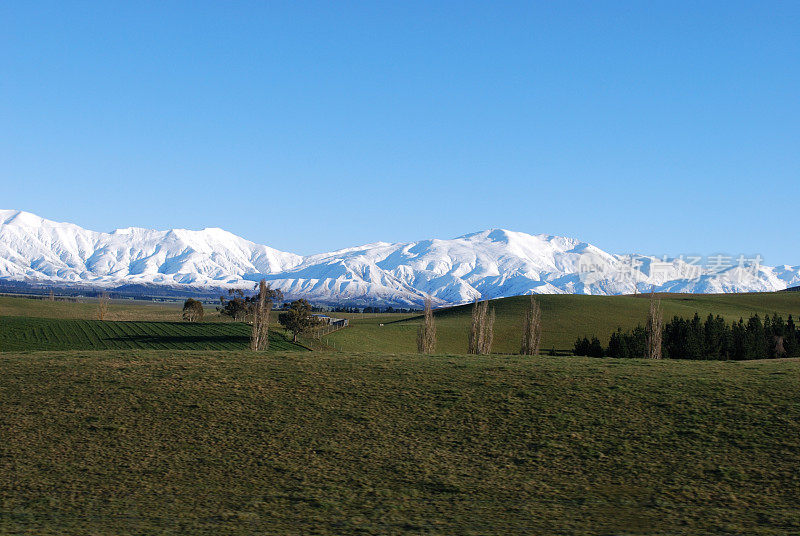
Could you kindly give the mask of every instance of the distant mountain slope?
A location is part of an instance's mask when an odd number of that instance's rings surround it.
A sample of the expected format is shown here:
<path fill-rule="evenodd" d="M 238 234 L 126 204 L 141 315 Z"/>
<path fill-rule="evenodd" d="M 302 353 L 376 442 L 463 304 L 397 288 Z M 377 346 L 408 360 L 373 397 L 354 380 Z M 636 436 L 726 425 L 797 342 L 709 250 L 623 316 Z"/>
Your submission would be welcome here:
<path fill-rule="evenodd" d="M 428 294 L 438 303 L 460 303 L 480 298 L 492 298 L 533 293 L 620 294 L 649 291 L 709 293 L 783 290 L 800 282 L 800 267 L 777 267 L 728 265 L 705 269 L 680 259 L 665 261 L 643 255 L 613 255 L 580 240 L 548 235 L 537 235 L 494 229 L 445 240 L 432 239 L 409 243 L 377 243 L 304 257 L 251 242 L 220 229 L 158 231 L 136 228 L 122 229 L 107 233 L 89 231 L 72 224 L 52 222 L 24 211 L 0 210 L 0 278 L 7 281 L 52 282 L 61 284 L 109 286 L 130 285 L 167 285 L 196 288 L 250 287 L 262 277 L 291 297 L 301 296 L 318 302 L 366 304 L 417 304 Z"/>
<path fill-rule="evenodd" d="M 46 280 L 68 283 L 91 283 L 101 285 L 128 283 L 153 283 L 203 286 L 240 284 L 248 275 L 272 273 L 293 267 L 302 261 L 302 257 L 250 242 L 221 229 L 213 228 L 195 231 L 181 229 L 159 231 L 137 228 L 119 229 L 109 233 L 89 231 L 68 223 L 56 223 L 25 212 L 0 210 L 0 278 Z"/>

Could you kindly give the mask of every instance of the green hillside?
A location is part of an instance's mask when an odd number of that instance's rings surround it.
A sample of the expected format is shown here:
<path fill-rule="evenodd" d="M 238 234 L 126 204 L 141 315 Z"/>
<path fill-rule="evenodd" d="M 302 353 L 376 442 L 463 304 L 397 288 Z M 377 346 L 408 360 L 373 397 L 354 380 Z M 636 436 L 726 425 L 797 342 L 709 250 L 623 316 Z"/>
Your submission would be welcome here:
<path fill-rule="evenodd" d="M 0 296 L 0 319 L 5 327 L 0 326 L 0 350 L 152 348 L 157 349 L 241 349 L 247 345 L 248 328 L 243 324 L 221 322 L 218 314 L 206 306 L 208 323 L 194 324 L 180 322 L 180 305 L 143 302 L 111 304 L 108 318 L 128 321 L 98 322 L 92 319 L 96 312 L 96 303 L 53 302 Z M 553 347 L 561 353 L 570 352 L 576 337 L 597 335 L 605 345 L 611 333 L 619 327 L 625 330 L 644 322 L 649 304 L 646 296 L 611 296 L 543 295 L 537 297 L 542 309 L 543 335 L 542 351 L 547 352 Z M 420 316 L 397 314 L 337 314 L 351 319 L 350 327 L 330 335 L 323 340 L 338 350 L 353 352 L 412 353 L 416 351 L 416 336 Z M 661 295 L 665 317 L 719 314 L 732 321 L 756 313 L 763 315 L 776 313 L 800 317 L 800 292 L 705 295 Z M 520 296 L 491 301 L 497 312 L 493 352 L 498 353 L 515 353 L 519 351 L 522 315 L 529 298 Z M 443 309 L 436 312 L 439 353 L 466 353 L 471 305 Z M 281 334 L 275 342 L 281 348 Z"/>
<path fill-rule="evenodd" d="M 597 335 L 605 345 L 611 333 L 619 327 L 629 329 L 644 323 L 649 305 L 648 296 L 614 296 L 542 295 L 537 297 L 542 310 L 543 341 L 542 348 L 545 352 L 553 347 L 563 352 L 571 351 L 575 338 L 586 335 Z M 800 317 L 800 293 L 790 292 L 769 293 L 705 295 L 661 294 L 665 319 L 677 315 L 690 318 L 696 312 L 705 318 L 708 314 L 721 315 L 730 321 L 756 313 L 761 315 L 779 313 L 785 317 L 791 314 L 796 318 Z M 331 335 L 330 341 L 339 348 L 349 351 L 416 352 L 416 335 L 419 322 L 419 316 L 404 315 L 353 319 L 349 328 Z M 523 312 L 529 301 L 528 297 L 520 296 L 491 301 L 496 310 L 495 341 L 493 351 L 497 353 L 514 353 L 519 352 Z M 443 309 L 436 312 L 438 342 L 437 353 L 466 353 L 471 305 Z"/>
<path fill-rule="evenodd" d="M 151 349 L 156 350 L 238 350 L 247 348 L 249 343 L 250 327 L 243 323 L 190 323 L 184 322 L 110 321 L 17 317 L 0 317 L 0 351 L 59 350 Z M 273 330 L 270 334 L 271 350 L 303 349 L 290 341 L 283 333 Z"/>

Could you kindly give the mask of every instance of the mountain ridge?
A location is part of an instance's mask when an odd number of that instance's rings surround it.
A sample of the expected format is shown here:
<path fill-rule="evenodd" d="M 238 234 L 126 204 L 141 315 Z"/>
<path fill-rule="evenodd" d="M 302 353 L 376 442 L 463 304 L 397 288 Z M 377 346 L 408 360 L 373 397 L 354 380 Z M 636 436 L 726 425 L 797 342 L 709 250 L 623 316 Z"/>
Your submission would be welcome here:
<path fill-rule="evenodd" d="M 498 228 L 468 233 L 452 239 L 433 239 L 396 243 L 380 242 L 303 256 L 254 243 L 218 227 L 208 227 L 202 230 L 174 229 L 162 231 L 136 227 L 119 228 L 107 233 L 87 230 L 69 222 L 55 222 L 20 210 L 0 210 L 0 281 L 108 287 L 123 285 L 156 285 L 189 288 L 250 288 L 262 277 L 290 298 L 303 297 L 321 303 L 417 305 L 428 295 L 439 305 L 533 293 L 621 294 L 650 291 L 702 293 L 776 291 L 800 284 L 800 266 L 763 266 L 732 263 L 710 269 L 681 258 L 666 260 L 639 254 L 615 255 L 579 239 L 545 234 L 534 235 Z"/>

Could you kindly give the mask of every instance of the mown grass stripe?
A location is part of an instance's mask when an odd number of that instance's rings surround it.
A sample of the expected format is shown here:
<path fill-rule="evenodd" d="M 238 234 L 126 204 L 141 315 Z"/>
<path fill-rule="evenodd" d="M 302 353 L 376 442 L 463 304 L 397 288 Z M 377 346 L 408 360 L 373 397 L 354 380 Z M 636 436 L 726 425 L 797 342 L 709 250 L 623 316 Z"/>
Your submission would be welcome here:
<path fill-rule="evenodd" d="M 248 347 L 249 335 L 249 326 L 241 323 L 200 323 L 192 324 L 177 322 L 104 321 L 94 320 L 13 317 L 0 317 L 0 351 L 53 350 L 144 349 L 173 350 L 243 350 Z M 270 339 L 271 350 L 302 350 L 300 346 L 287 341 L 279 331 L 272 329 Z"/>
<path fill-rule="evenodd" d="M 153 337 L 154 333 L 145 329 L 142 322 L 135 321 L 133 322 L 126 322 L 125 326 L 128 331 L 128 335 L 138 348 L 147 348 L 147 347 L 159 349 L 163 349 L 162 345 L 148 341 L 148 339 Z"/>
<path fill-rule="evenodd" d="M 104 322 L 102 326 L 106 339 L 107 344 L 114 348 L 121 348 L 123 341 L 119 340 L 119 336 L 117 334 L 116 323 L 108 322 Z"/>
<path fill-rule="evenodd" d="M 61 345 L 65 344 L 70 338 L 64 328 L 65 324 L 63 323 L 54 323 L 54 327 L 58 330 L 59 334 L 58 340 Z"/>
<path fill-rule="evenodd" d="M 76 324 L 80 331 L 84 334 L 87 346 L 91 349 L 96 349 L 97 347 L 95 342 L 94 337 L 89 326 L 90 320 L 77 320 Z"/>
<path fill-rule="evenodd" d="M 100 322 L 92 325 L 96 327 L 95 331 L 99 339 L 104 345 L 106 348 L 115 349 L 120 349 L 114 330 L 110 326 L 111 322 Z"/>
<path fill-rule="evenodd" d="M 93 322 L 91 326 L 97 338 L 98 344 L 105 349 L 115 348 L 108 339 L 107 330 L 105 326 L 106 322 Z"/>
<path fill-rule="evenodd" d="M 50 345 L 58 343 L 56 334 L 54 333 L 52 325 L 47 324 L 42 327 L 43 336 L 46 344 Z"/>
<path fill-rule="evenodd" d="M 125 327 L 125 322 L 113 322 L 108 324 L 113 333 L 116 340 L 114 341 L 118 348 L 130 348 L 131 346 L 130 342 L 127 339 L 128 335 L 128 331 Z"/>
<path fill-rule="evenodd" d="M 111 347 L 105 342 L 105 338 L 103 334 L 102 329 L 100 326 L 103 322 L 92 322 L 87 326 L 92 332 L 95 339 L 95 343 L 98 348 L 103 349 L 108 349 Z"/>
<path fill-rule="evenodd" d="M 177 344 L 169 339 L 172 337 L 180 336 L 180 332 L 176 330 L 173 323 L 148 323 L 147 327 L 155 333 L 164 337 L 164 339 L 161 343 L 163 349 L 174 349 L 180 347 L 180 344 Z M 191 344 L 187 344 L 192 349 L 194 349 Z"/>

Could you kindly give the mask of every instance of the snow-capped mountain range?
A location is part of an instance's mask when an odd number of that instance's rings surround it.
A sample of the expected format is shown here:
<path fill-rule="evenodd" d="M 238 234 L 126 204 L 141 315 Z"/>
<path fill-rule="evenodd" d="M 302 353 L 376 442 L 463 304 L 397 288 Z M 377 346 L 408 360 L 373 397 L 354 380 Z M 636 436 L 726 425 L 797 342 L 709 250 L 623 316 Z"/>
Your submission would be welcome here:
<path fill-rule="evenodd" d="M 90 231 L 73 224 L 54 222 L 20 210 L 0 210 L 0 280 L 26 283 L 105 287 L 110 288 L 130 284 L 161 285 L 191 289 L 253 288 L 256 281 L 263 278 L 291 298 L 302 297 L 320 303 L 417 305 L 429 294 L 439 305 L 534 293 L 623 294 L 648 291 L 706 293 L 774 291 L 800 284 L 800 266 L 763 267 L 757 259 L 714 257 L 701 264 L 697 258 L 662 259 L 641 255 L 614 255 L 577 239 L 493 229 L 446 240 L 434 239 L 408 243 L 377 243 L 304 257 L 257 244 L 216 227 L 196 231 L 180 229 L 161 231 L 138 228 L 119 229 L 109 233 Z"/>

